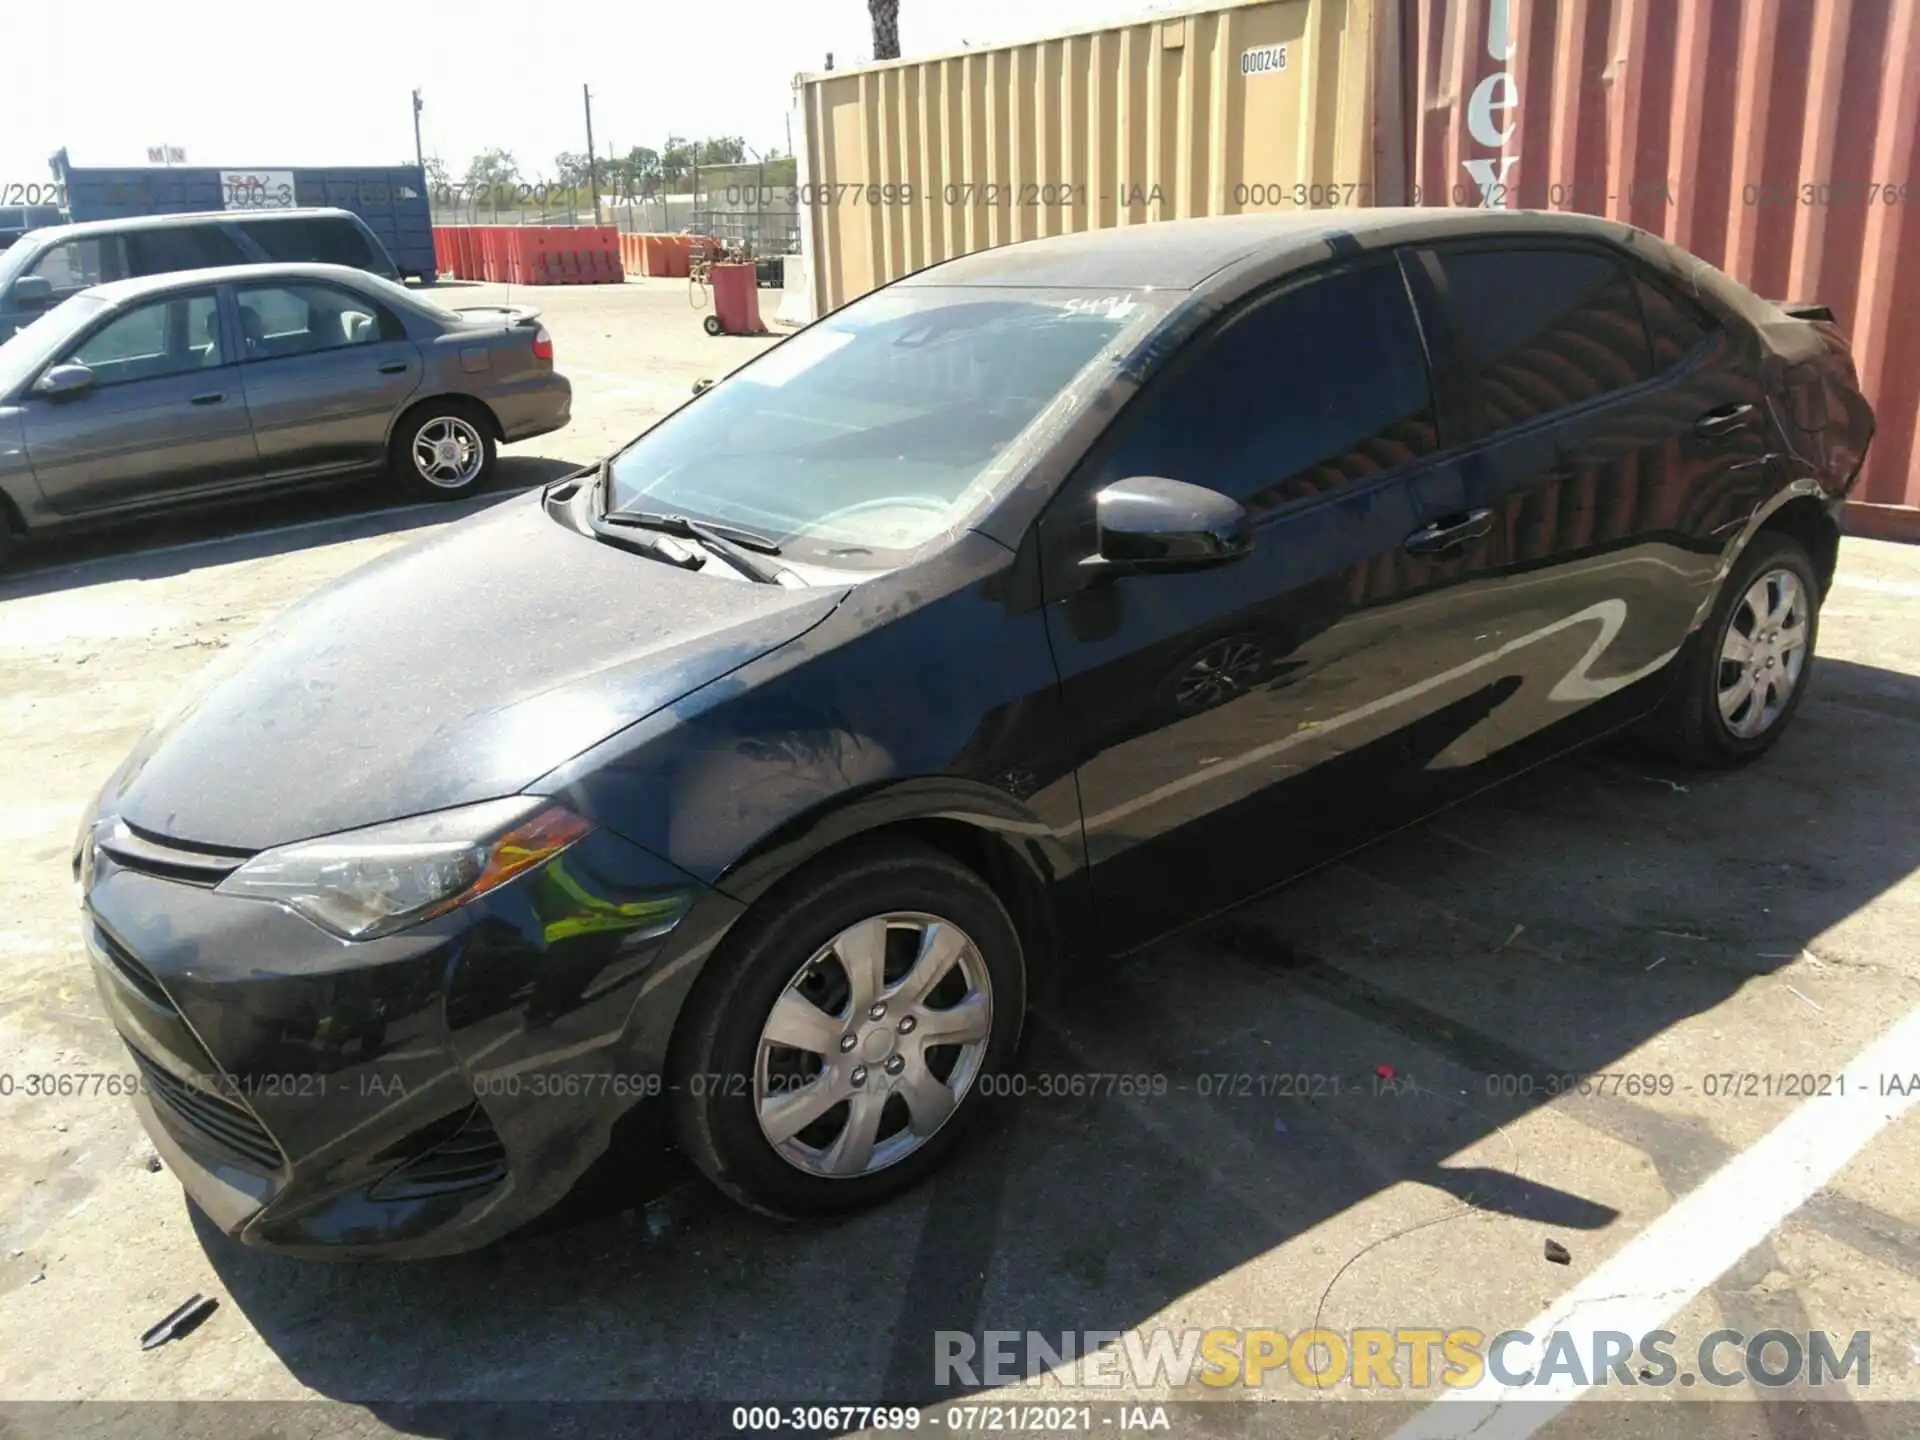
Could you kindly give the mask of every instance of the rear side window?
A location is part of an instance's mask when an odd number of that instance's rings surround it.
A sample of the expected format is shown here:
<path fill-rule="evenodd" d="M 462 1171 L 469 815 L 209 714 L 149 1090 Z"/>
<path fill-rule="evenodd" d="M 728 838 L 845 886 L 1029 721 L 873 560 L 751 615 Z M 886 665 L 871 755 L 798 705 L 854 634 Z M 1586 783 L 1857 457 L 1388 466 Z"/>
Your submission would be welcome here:
<path fill-rule="evenodd" d="M 404 338 L 404 326 L 391 312 L 367 298 L 323 284 L 284 284 L 247 287 L 236 292 L 246 360 L 257 361 L 292 357 Z"/>
<path fill-rule="evenodd" d="M 1103 460 L 1098 485 L 1137 475 L 1163 476 L 1205 486 L 1237 498 L 1254 517 L 1409 463 L 1435 450 L 1437 439 L 1423 347 L 1403 282 L 1395 265 L 1384 264 L 1319 279 L 1267 302 L 1232 323 L 1122 419 L 1120 439 Z"/>
<path fill-rule="evenodd" d="M 146 276 L 245 263 L 245 257 L 233 240 L 215 225 L 169 226 L 129 233 L 124 237 L 129 273 L 134 276 Z"/>
<path fill-rule="evenodd" d="M 1591 251 L 1504 249 L 1480 251 L 1445 251 L 1438 254 L 1453 311 L 1478 382 L 1477 435 L 1495 433 L 1637 384 L 1657 374 L 1633 282 L 1621 263 Z"/>
<path fill-rule="evenodd" d="M 275 261 L 328 263 L 361 269 L 371 268 L 373 261 L 372 253 L 358 226 L 344 218 L 242 221 L 244 231 Z"/>
<path fill-rule="evenodd" d="M 313 243 L 309 235 L 310 223 L 304 219 L 269 221 L 259 220 L 239 222 L 244 233 L 263 250 L 270 260 L 281 262 L 300 262 L 313 260 Z"/>
<path fill-rule="evenodd" d="M 1663 372 L 1675 366 L 1711 333 L 1711 327 L 1691 306 L 1673 296 L 1663 287 L 1637 275 L 1635 279 L 1652 348 L 1653 363 L 1656 371 Z"/>

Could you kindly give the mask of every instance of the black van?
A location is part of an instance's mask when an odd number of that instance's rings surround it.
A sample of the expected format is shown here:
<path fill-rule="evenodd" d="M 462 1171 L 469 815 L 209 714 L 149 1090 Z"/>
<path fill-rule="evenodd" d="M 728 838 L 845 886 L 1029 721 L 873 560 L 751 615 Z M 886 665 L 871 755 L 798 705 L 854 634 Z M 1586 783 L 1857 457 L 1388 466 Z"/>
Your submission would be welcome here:
<path fill-rule="evenodd" d="M 0 255 L 0 341 L 73 294 L 107 281 L 218 266 L 274 262 L 321 262 L 357 268 L 397 282 L 401 278 L 389 253 L 366 223 L 349 211 L 327 208 L 143 216 L 54 226 L 27 232 Z"/>

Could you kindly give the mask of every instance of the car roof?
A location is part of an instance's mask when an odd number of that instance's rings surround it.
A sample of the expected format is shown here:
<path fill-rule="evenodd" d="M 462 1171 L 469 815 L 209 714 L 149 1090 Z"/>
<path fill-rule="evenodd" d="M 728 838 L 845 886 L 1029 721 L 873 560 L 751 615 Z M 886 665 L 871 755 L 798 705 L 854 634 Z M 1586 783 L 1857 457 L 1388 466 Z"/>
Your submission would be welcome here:
<path fill-rule="evenodd" d="M 228 220 L 280 220 L 296 218 L 354 218 L 352 212 L 336 207 L 292 207 L 279 209 L 228 210 L 157 214 L 68 223 L 63 225 L 42 227 L 33 233 L 37 236 L 57 235 L 60 240 L 80 239 L 129 231 L 161 228 Z"/>
<path fill-rule="evenodd" d="M 353 285 L 376 278 L 357 268 L 314 262 L 274 262 L 166 272 L 154 275 L 106 282 L 89 288 L 82 293 L 113 305 L 178 288 L 193 288 L 225 282 L 287 280 L 322 280 Z"/>
<path fill-rule="evenodd" d="M 1334 210 L 1307 210 L 1155 222 L 1079 232 L 980 251 L 915 273 L 900 284 L 1016 287 L 1194 289 L 1222 270 L 1248 260 L 1277 260 L 1295 251 L 1306 264 L 1348 247 L 1357 252 L 1422 241 L 1527 235 L 1597 238 L 1620 242 L 1632 227 L 1590 216 L 1561 212 L 1432 207 L 1371 207 Z"/>

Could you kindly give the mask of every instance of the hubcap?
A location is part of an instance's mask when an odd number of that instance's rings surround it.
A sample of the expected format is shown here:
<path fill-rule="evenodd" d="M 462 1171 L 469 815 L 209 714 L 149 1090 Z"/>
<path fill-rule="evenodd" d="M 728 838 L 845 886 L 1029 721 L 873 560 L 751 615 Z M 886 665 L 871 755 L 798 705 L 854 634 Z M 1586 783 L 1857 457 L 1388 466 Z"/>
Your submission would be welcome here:
<path fill-rule="evenodd" d="M 1190 710 L 1209 708 L 1237 695 L 1255 682 L 1265 656 L 1263 647 L 1253 640 L 1228 638 L 1214 643 L 1195 658 L 1176 684 L 1173 698 L 1180 708 Z"/>
<path fill-rule="evenodd" d="M 936 1134 L 967 1094 L 983 1061 L 992 1026 L 991 981 L 984 961 L 971 938 L 949 920 L 919 912 L 888 912 L 849 926 L 802 965 L 772 1008 L 763 1027 L 757 1053 L 754 1100 L 762 1133 L 781 1157 L 803 1171 L 830 1178 L 850 1178 L 877 1172 L 906 1158 Z"/>
<path fill-rule="evenodd" d="M 419 474 L 429 483 L 441 488 L 458 488 L 472 482 L 478 475 L 484 461 L 484 445 L 478 432 L 473 425 L 458 417 L 442 416 L 431 421 L 417 432 L 412 449 L 413 459 Z"/>
<path fill-rule="evenodd" d="M 1719 711 L 1729 731 L 1738 738 L 1753 739 L 1765 733 L 1777 722 L 1798 685 L 1807 657 L 1809 598 L 1797 574 L 1785 569 L 1775 569 L 1758 576 L 1734 608 L 1721 644 L 1717 689 Z"/>

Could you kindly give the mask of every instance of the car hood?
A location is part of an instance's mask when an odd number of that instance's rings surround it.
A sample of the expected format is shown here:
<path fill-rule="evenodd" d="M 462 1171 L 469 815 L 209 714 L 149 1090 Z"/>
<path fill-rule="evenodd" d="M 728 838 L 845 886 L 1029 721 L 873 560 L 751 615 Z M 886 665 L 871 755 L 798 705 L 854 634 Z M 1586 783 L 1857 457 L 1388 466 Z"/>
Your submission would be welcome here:
<path fill-rule="evenodd" d="M 555 522 L 534 495 L 511 501 L 352 573 L 289 609 L 215 666 L 176 714 L 157 722 L 106 787 L 99 811 L 182 842 L 255 851 L 289 841 L 513 793 L 588 747 L 810 629 L 833 610 L 845 589 L 796 589 L 734 581 L 718 566 L 692 573 L 597 542 Z"/>

